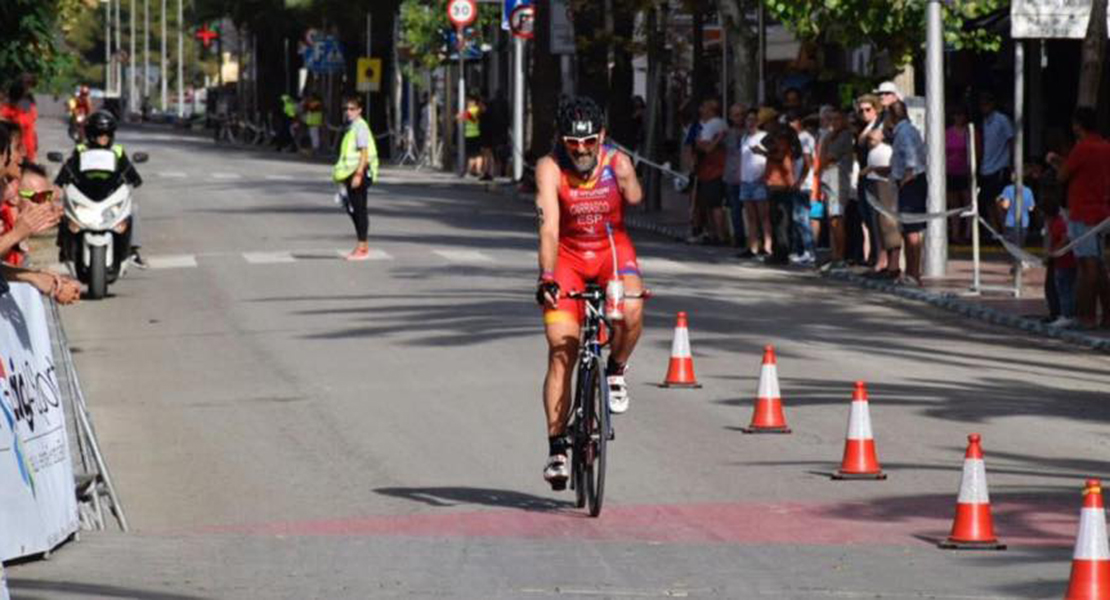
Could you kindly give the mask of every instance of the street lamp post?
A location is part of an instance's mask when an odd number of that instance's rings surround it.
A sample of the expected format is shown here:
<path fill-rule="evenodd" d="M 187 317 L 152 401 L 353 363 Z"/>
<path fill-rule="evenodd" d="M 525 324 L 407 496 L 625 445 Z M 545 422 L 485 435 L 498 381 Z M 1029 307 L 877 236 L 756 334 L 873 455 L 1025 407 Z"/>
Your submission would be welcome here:
<path fill-rule="evenodd" d="M 137 93 L 136 70 L 136 42 L 135 38 L 136 28 L 135 10 L 136 6 L 135 0 L 131 0 L 129 12 L 129 49 L 128 72 L 128 109 L 133 115 L 137 110 L 136 99 Z"/>
<path fill-rule="evenodd" d="M 160 86 L 162 114 L 168 113 L 168 92 L 167 69 L 167 22 L 168 18 L 166 0 L 162 0 L 161 5 L 162 24 L 161 29 L 161 45 L 160 68 Z"/>
<path fill-rule="evenodd" d="M 177 69 L 178 105 L 177 114 L 179 118 L 184 117 L 184 55 L 183 34 L 184 30 L 183 7 L 184 0 L 178 0 L 178 37 L 177 60 Z"/>
<path fill-rule="evenodd" d="M 946 209 L 946 168 L 944 126 L 944 89 L 942 19 L 941 0 L 930 0 L 927 9 L 927 49 L 926 66 L 927 88 L 926 93 L 927 105 L 928 193 L 927 212 L 940 213 Z M 925 245 L 924 275 L 928 277 L 942 277 L 946 274 L 947 258 L 947 219 L 933 219 L 928 222 Z"/>

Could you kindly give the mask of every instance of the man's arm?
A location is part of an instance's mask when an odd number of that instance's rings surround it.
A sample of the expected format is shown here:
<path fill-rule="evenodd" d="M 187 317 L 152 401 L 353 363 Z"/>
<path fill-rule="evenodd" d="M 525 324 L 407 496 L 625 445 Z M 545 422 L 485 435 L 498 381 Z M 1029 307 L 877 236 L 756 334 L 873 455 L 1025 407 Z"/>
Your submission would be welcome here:
<path fill-rule="evenodd" d="M 643 192 L 634 167 L 630 158 L 622 152 L 616 152 L 613 158 L 613 170 L 617 180 L 618 186 L 626 202 L 631 205 L 637 205 L 641 203 L 643 199 Z"/>
<path fill-rule="evenodd" d="M 536 166 L 536 214 L 539 239 L 539 264 L 541 279 L 553 277 L 557 259 L 559 231 L 559 212 L 558 197 L 559 169 L 553 158 L 543 157 Z"/>
<path fill-rule="evenodd" d="M 80 298 L 80 284 L 71 278 L 52 273 L 46 271 L 25 269 L 5 264 L 0 264 L 0 277 L 11 282 L 20 282 L 27 283 L 33 286 L 43 294 L 52 297 L 61 304 L 72 304 Z"/>
<path fill-rule="evenodd" d="M 141 186 L 143 181 L 134 165 L 129 159 L 126 153 L 120 155 L 120 167 L 123 172 L 125 181 L 133 187 L 137 188 Z"/>

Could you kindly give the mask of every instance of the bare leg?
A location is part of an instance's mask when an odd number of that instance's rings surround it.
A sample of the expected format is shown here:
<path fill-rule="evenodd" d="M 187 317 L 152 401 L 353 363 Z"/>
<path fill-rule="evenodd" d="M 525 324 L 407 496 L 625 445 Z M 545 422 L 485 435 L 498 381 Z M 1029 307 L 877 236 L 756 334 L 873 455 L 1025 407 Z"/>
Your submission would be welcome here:
<path fill-rule="evenodd" d="M 571 320 L 565 322 L 551 323 L 546 326 L 546 335 L 549 347 L 548 368 L 544 384 L 544 399 L 548 438 L 563 434 L 570 403 L 570 382 L 572 370 L 577 354 L 579 342 L 579 325 Z"/>
<path fill-rule="evenodd" d="M 629 299 L 624 301 L 624 320 L 614 324 L 614 332 L 610 355 L 613 361 L 622 365 L 627 363 L 642 333 L 643 327 L 642 321 L 643 307 L 643 299 Z M 626 294 L 631 295 L 639 295 L 643 288 L 640 277 L 633 275 L 624 275 L 622 278 Z"/>
<path fill-rule="evenodd" d="M 759 201 L 755 203 L 758 211 L 759 220 L 762 236 L 763 252 L 769 256 L 772 252 L 772 240 L 771 229 L 770 206 L 768 201 Z"/>
<path fill-rule="evenodd" d="M 906 274 L 916 279 L 920 279 L 922 244 L 923 240 L 921 232 L 905 233 L 906 267 Z"/>
<path fill-rule="evenodd" d="M 746 201 L 744 204 L 744 210 L 747 216 L 746 230 L 747 242 L 749 251 L 753 254 L 759 253 L 759 234 L 760 220 L 757 205 L 759 203 L 752 201 Z"/>
<path fill-rule="evenodd" d="M 830 242 L 832 253 L 832 259 L 836 261 L 844 260 L 845 231 L 844 228 L 843 218 L 839 216 L 829 217 L 830 225 Z"/>

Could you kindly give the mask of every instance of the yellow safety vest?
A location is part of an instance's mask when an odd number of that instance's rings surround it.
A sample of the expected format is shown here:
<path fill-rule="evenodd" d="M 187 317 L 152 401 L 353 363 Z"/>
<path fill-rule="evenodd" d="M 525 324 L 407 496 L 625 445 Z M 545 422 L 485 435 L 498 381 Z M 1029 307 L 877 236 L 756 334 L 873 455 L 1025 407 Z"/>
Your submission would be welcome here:
<path fill-rule="evenodd" d="M 123 146 L 119 144 L 113 144 L 112 148 L 111 148 L 117 159 L 121 158 L 124 152 Z M 81 143 L 83 144 L 77 144 L 75 147 L 78 153 L 82 153 L 88 149 L 88 145 Z"/>
<path fill-rule="evenodd" d="M 468 118 L 464 121 L 464 136 L 467 138 L 475 138 L 480 137 L 480 124 L 479 120 L 480 108 L 476 106 L 472 106 L 467 109 Z"/>
<path fill-rule="evenodd" d="M 296 104 L 294 100 L 287 95 L 282 96 L 283 110 L 286 117 L 291 119 L 296 117 Z"/>
<path fill-rule="evenodd" d="M 344 181 L 353 175 L 359 164 L 361 153 L 357 146 L 357 130 L 360 123 L 367 128 L 369 143 L 367 148 L 368 156 L 368 164 L 372 181 L 376 181 L 378 177 L 379 161 L 373 134 L 365 120 L 360 117 L 351 123 L 341 142 L 339 157 L 333 169 L 333 179 L 337 182 Z"/>
<path fill-rule="evenodd" d="M 305 116 L 305 122 L 307 126 L 312 127 L 317 127 L 322 126 L 323 122 L 323 111 L 308 111 Z"/>

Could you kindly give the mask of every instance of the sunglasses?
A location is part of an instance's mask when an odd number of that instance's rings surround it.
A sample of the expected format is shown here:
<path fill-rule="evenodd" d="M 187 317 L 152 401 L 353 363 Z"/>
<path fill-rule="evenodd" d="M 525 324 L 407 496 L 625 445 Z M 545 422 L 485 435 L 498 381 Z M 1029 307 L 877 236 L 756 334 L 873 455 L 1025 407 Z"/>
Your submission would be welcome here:
<path fill-rule="evenodd" d="M 18 195 L 23 198 L 37 204 L 52 201 L 54 194 L 54 190 L 46 190 L 38 191 L 26 189 L 18 190 Z"/>
<path fill-rule="evenodd" d="M 599 144 L 600 136 L 597 134 L 581 138 L 564 136 L 562 139 L 567 148 L 573 151 L 582 148 L 589 150 L 594 149 Z"/>
<path fill-rule="evenodd" d="M 357 111 L 361 109 L 357 106 L 347 106 L 346 109 L 348 111 Z"/>

